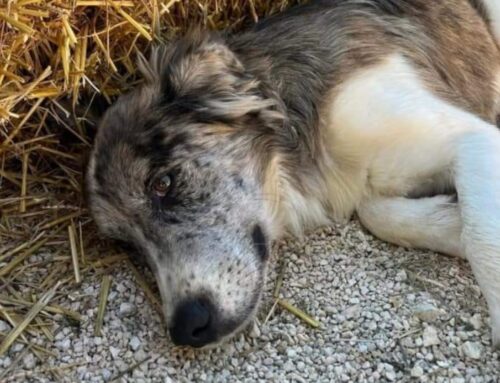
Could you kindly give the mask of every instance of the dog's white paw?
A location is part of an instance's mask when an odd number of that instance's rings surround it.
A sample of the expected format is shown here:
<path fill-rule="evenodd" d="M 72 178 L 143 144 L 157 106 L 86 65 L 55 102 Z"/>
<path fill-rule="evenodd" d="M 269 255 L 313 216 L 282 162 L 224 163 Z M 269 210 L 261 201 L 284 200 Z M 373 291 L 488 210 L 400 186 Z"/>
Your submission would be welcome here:
<path fill-rule="evenodd" d="M 488 306 L 490 317 L 492 340 L 493 347 L 500 349 L 500 263 L 497 255 L 493 256 L 486 251 L 478 252 L 470 252 L 469 254 L 474 254 L 469 259 L 473 272 L 480 287 L 481 291 L 485 298 Z"/>

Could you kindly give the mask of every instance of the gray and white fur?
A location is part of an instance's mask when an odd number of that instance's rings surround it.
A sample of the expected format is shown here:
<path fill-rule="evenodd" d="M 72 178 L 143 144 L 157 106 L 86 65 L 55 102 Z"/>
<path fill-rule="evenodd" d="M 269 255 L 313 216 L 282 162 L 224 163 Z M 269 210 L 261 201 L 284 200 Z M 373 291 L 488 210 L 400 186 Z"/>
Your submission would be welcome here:
<path fill-rule="evenodd" d="M 103 233 L 132 245 L 150 264 L 161 292 L 165 317 L 174 342 L 198 347 L 216 343 L 240 330 L 255 313 L 263 286 L 271 241 L 287 233 L 293 234 L 357 214 L 367 229 L 380 238 L 400 245 L 423 248 L 467 258 L 490 308 L 493 344 L 500 347 L 500 134 L 495 125 L 500 108 L 500 6 L 496 0 L 320 0 L 262 21 L 246 32 L 232 35 L 196 31 L 169 45 L 156 47 L 149 62 L 140 64 L 146 81 L 140 87 L 116 101 L 101 120 L 88 171 L 87 184 L 91 211 Z"/>

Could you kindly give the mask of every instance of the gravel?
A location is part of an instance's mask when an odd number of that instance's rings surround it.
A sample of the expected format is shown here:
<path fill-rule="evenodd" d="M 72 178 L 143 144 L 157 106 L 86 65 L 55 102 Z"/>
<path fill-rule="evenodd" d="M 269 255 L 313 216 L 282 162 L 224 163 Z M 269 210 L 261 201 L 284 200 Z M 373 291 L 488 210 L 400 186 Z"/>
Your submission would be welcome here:
<path fill-rule="evenodd" d="M 172 346 L 164 330 L 160 316 L 151 306 L 126 269 L 113 270 L 113 278 L 101 337 L 94 336 L 94 322 L 97 311 L 100 276 L 85 279 L 78 294 L 67 301 L 67 307 L 77 308 L 84 318 L 79 328 L 59 317 L 54 328 L 55 340 L 51 343 L 41 336 L 34 342 L 46 346 L 57 355 L 41 363 L 33 353 L 16 343 L 0 360 L 0 375 L 9 367 L 7 374 L 0 381 L 15 382 L 47 382 L 57 380 L 53 372 L 58 368 L 57 379 L 61 381 L 101 382 L 116 379 L 122 382 L 268 382 L 499 382 L 500 355 L 492 350 L 486 304 L 466 262 L 428 252 L 400 248 L 375 240 L 354 221 L 349 224 L 318 230 L 301 240 L 287 240 L 277 244 L 266 287 L 266 293 L 256 321 L 244 332 L 222 346 L 206 352 Z M 286 266 L 281 296 L 321 322 L 320 330 L 313 329 L 289 313 L 273 307 L 272 292 L 277 271 L 281 264 Z M 9 331 L 9 324 L 0 321 L 0 331 Z"/>

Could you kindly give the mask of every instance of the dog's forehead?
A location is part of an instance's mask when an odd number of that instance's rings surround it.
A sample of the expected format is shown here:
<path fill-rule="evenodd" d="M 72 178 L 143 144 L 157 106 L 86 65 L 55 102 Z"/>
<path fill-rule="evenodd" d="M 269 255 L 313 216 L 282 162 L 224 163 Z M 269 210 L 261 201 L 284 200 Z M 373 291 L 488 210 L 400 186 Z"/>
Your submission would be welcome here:
<path fill-rule="evenodd" d="M 96 147 L 93 154 L 94 168 L 93 170 L 96 189 L 112 189 L 109 191 L 125 190 L 129 190 L 132 194 L 137 192 L 141 184 L 146 178 L 149 172 L 150 166 L 150 162 L 146 157 L 138 155 L 133 143 L 118 138 L 114 141 L 107 142 L 97 146 Z"/>

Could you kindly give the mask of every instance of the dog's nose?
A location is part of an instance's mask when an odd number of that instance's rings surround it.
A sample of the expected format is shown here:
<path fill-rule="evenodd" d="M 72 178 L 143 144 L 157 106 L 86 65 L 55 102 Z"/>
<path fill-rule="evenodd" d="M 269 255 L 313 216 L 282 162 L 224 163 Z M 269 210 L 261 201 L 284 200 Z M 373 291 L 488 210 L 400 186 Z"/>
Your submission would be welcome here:
<path fill-rule="evenodd" d="M 205 300 L 197 299 L 183 302 L 177 308 L 174 314 L 174 326 L 170 328 L 170 334 L 173 341 L 176 345 L 188 345 L 194 347 L 201 347 L 216 340 L 216 330 L 214 324 L 213 306 Z"/>

